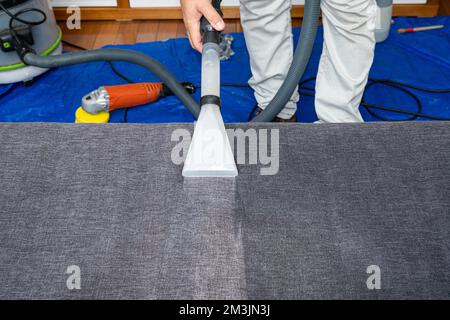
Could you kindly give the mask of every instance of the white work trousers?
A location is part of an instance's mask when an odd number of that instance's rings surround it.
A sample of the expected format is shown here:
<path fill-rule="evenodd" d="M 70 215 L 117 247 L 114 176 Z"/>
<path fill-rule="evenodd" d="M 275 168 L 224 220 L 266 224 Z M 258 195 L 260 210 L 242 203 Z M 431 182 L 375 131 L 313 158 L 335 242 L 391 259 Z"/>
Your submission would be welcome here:
<path fill-rule="evenodd" d="M 321 122 L 363 122 L 359 107 L 368 78 L 369 71 L 373 62 L 375 42 L 375 28 L 377 9 L 376 0 L 322 0 L 322 6 L 324 33 L 324 46 L 317 77 L 315 106 L 318 117 Z M 243 26 L 247 47 L 250 54 L 252 77 L 249 82 L 250 86 L 254 89 L 258 106 L 264 109 L 272 99 L 282 84 L 291 65 L 294 52 L 291 17 L 291 0 L 241 0 L 241 21 Z M 299 96 L 297 89 L 286 107 L 278 116 L 284 119 L 290 118 L 296 113 Z"/>

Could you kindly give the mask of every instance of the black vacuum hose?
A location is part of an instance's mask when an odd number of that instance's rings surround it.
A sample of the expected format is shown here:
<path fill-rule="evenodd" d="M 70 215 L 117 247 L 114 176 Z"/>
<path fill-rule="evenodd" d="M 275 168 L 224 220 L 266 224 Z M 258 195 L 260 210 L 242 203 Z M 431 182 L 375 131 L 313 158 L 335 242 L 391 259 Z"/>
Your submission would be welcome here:
<path fill-rule="evenodd" d="M 70 65 L 98 61 L 121 61 L 133 63 L 141 66 L 147 69 L 157 76 L 160 80 L 166 84 L 196 118 L 197 118 L 200 112 L 200 106 L 186 91 L 179 83 L 166 67 L 156 60 L 142 53 L 134 51 L 121 49 L 100 49 L 97 50 L 63 54 L 58 56 L 50 56 L 42 57 L 30 52 L 21 54 L 23 62 L 28 65 L 43 68 L 53 68 Z M 299 42 L 292 63 L 285 81 L 274 98 L 264 111 L 252 120 L 255 122 L 270 122 L 279 114 L 286 105 L 292 96 L 298 84 L 304 73 L 310 58 L 316 37 L 320 12 L 320 6 L 321 0 L 306 0 L 305 5 L 305 13 Z"/>

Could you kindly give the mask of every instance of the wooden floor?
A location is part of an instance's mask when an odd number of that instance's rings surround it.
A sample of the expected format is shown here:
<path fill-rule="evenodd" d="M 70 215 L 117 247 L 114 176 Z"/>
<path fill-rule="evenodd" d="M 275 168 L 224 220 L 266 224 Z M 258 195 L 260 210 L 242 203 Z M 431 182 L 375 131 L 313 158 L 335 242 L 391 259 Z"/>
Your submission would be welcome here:
<path fill-rule="evenodd" d="M 59 22 L 64 34 L 64 40 L 86 49 L 93 49 L 112 44 L 132 44 L 141 42 L 162 41 L 172 38 L 186 37 L 186 33 L 184 25 L 181 20 L 155 20 L 151 21 L 136 21 L 128 22 L 106 21 L 91 21 L 83 22 L 81 30 L 68 30 L 65 23 Z M 227 26 L 225 32 L 242 32 L 242 28 L 239 20 L 226 20 Z M 441 0 L 440 15 L 450 15 L 450 0 Z M 301 25 L 301 19 L 295 19 L 293 23 L 295 27 Z M 66 45 L 65 50 L 75 49 Z"/>
<path fill-rule="evenodd" d="M 60 25 L 63 31 L 64 39 L 66 41 L 86 49 L 93 49 L 112 44 L 131 44 L 143 42 L 162 41 L 173 38 L 186 37 L 186 31 L 182 21 L 175 20 L 169 21 L 166 20 L 162 21 L 138 21 L 128 22 L 106 21 L 91 21 L 83 22 L 81 30 L 68 30 L 65 24 L 61 22 Z M 226 33 L 238 32 L 242 32 L 242 28 L 239 20 L 230 20 L 226 22 Z M 298 19 L 294 21 L 294 26 L 300 26 L 301 20 Z M 65 48 L 67 51 L 74 48 L 66 44 Z"/>
<path fill-rule="evenodd" d="M 440 5 L 440 10 L 439 14 L 442 15 L 450 15 L 450 0 L 441 0 Z"/>

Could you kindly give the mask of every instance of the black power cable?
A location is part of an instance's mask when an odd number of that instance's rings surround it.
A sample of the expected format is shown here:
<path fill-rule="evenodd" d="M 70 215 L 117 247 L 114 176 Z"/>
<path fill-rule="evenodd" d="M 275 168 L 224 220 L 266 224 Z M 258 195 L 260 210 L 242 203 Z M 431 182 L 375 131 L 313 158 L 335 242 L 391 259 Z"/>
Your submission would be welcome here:
<path fill-rule="evenodd" d="M 450 118 L 440 117 L 422 113 L 423 107 L 422 103 L 418 97 L 409 89 L 436 94 L 450 93 L 450 89 L 430 89 L 412 85 L 396 81 L 381 79 L 375 79 L 371 78 L 366 86 L 366 90 L 376 85 L 385 85 L 401 91 L 405 93 L 413 99 L 417 105 L 417 112 L 412 111 L 367 103 L 364 95 L 360 105 L 365 108 L 373 117 L 382 121 L 411 121 L 420 118 L 425 118 L 433 120 L 446 121 L 450 121 Z M 14 29 L 14 21 L 30 26 L 37 26 L 46 22 L 47 18 L 46 14 L 42 10 L 35 8 L 28 8 L 21 10 L 16 13 L 10 12 L 0 1 L 0 9 L 6 13 L 11 18 L 9 24 L 10 31 L 12 36 L 17 43 L 23 46 L 28 46 L 20 38 Z M 301 81 L 299 85 L 299 89 L 302 95 L 314 97 L 315 95 L 313 87 L 304 85 L 317 79 L 314 77 Z M 380 115 L 371 109 L 382 110 L 400 114 L 411 116 L 402 120 L 390 119 Z M 26 20 L 20 17 L 29 12 L 36 12 L 42 15 L 42 19 L 35 21 Z M 119 71 L 112 62 L 108 62 L 113 72 L 127 83 L 135 83 Z M 249 84 L 222 83 L 222 87 L 249 87 Z M 64 41 L 64 43 L 81 50 L 86 50 L 83 47 Z M 124 122 L 127 123 L 128 119 L 128 108 L 124 113 Z M 200 86 L 195 87 L 200 89 Z"/>
<path fill-rule="evenodd" d="M 22 40 L 16 31 L 14 26 L 14 22 L 18 22 L 30 27 L 35 26 L 39 26 L 47 21 L 47 16 L 45 12 L 40 9 L 36 8 L 26 8 L 19 11 L 15 13 L 13 13 L 8 9 L 0 2 L 0 8 L 4 13 L 10 17 L 9 24 L 9 29 L 11 36 L 15 42 L 15 46 L 29 47 L 29 44 Z M 33 12 L 40 14 L 42 16 L 41 19 L 34 21 L 28 20 L 21 17 L 26 14 Z"/>
<path fill-rule="evenodd" d="M 16 13 L 12 13 L 0 0 L 0 10 L 10 17 L 8 29 L 16 45 L 28 46 L 20 37 L 17 33 L 14 27 L 14 23 L 15 21 L 23 24 L 27 26 L 37 26 L 42 24 L 47 21 L 47 16 L 45 12 L 39 9 L 35 8 L 28 8 L 20 10 Z M 36 12 L 38 13 L 43 17 L 39 20 L 35 21 L 26 20 L 21 16 L 31 12 Z M 11 87 L 1 94 L 0 97 L 4 97 L 8 93 L 9 93 L 14 86 L 12 84 Z"/>
<path fill-rule="evenodd" d="M 108 64 L 109 64 L 112 71 L 119 77 L 126 82 L 131 84 L 136 82 L 127 77 L 117 69 L 113 62 L 109 61 L 108 60 Z"/>
<path fill-rule="evenodd" d="M 450 93 L 450 89 L 430 89 L 412 85 L 396 81 L 370 78 L 366 90 L 376 85 L 384 85 L 404 92 L 414 100 L 417 106 L 417 111 L 410 111 L 402 109 L 367 103 L 365 97 L 363 97 L 361 104 L 373 117 L 379 120 L 384 121 L 396 122 L 397 121 L 412 121 L 418 118 L 423 118 L 440 121 L 450 121 L 450 118 L 436 116 L 423 113 L 423 105 L 418 96 L 408 89 L 431 93 L 440 94 Z M 316 77 L 312 77 L 301 81 L 299 85 L 300 93 L 305 96 L 315 97 L 315 88 L 305 85 L 316 80 Z M 380 115 L 371 109 L 381 110 L 399 114 L 409 115 L 408 118 L 400 120 L 394 119 L 390 119 Z M 124 80 L 129 83 L 133 83 L 133 81 L 127 77 L 116 68 L 112 62 L 109 62 L 112 70 L 115 74 Z M 222 83 L 221 87 L 232 87 L 249 88 L 249 84 Z M 201 88 L 201 85 L 196 85 L 195 88 Z M 124 117 L 127 121 L 127 112 Z"/>
<path fill-rule="evenodd" d="M 363 107 L 375 118 L 382 121 L 389 121 L 393 122 L 398 121 L 412 121 L 418 118 L 423 118 L 441 121 L 450 121 L 450 118 L 436 116 L 423 113 L 423 105 L 418 96 L 409 89 L 425 92 L 439 94 L 450 93 L 450 89 L 430 89 L 412 85 L 397 81 L 380 79 L 370 78 L 366 88 L 366 90 L 376 85 L 384 85 L 404 92 L 414 100 L 417 106 L 417 111 L 410 111 L 402 109 L 367 103 L 364 95 L 360 105 Z M 302 92 L 303 95 L 314 97 L 315 88 L 306 86 L 306 84 L 316 80 L 316 77 L 312 77 L 301 81 L 299 85 L 300 89 L 307 92 Z M 408 118 L 400 120 L 394 119 L 390 119 L 380 115 L 373 110 L 372 109 L 387 111 L 394 113 L 402 114 L 410 116 Z"/>

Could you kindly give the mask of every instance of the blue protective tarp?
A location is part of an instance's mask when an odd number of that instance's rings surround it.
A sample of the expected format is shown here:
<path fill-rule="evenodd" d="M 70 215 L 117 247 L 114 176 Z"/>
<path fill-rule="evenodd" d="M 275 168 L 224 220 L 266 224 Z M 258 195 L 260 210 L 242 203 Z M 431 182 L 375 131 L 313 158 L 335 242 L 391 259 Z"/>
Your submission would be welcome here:
<path fill-rule="evenodd" d="M 374 78 L 395 80 L 433 89 L 450 88 L 450 17 L 437 18 L 396 18 L 389 40 L 377 46 L 375 60 L 370 76 Z M 29 122 L 41 121 L 46 122 L 73 122 L 75 111 L 80 105 L 81 97 L 102 85 L 112 85 L 124 83 L 105 62 L 99 62 L 60 68 L 53 70 L 38 78 L 33 85 L 27 87 L 21 84 L 0 86 L 0 121 Z M 141 51 L 159 60 L 181 81 L 189 81 L 199 85 L 200 75 L 201 56 L 191 49 L 187 39 L 176 39 L 168 41 L 114 47 Z M 128 112 L 128 121 L 136 123 L 181 122 L 193 121 L 193 117 L 176 97 L 168 97 L 149 105 L 134 108 Z M 223 113 L 226 122 L 246 122 L 255 102 L 251 88 L 222 87 Z M 234 34 L 235 39 L 233 47 L 236 53 L 231 60 L 222 63 L 222 82 L 246 84 L 250 76 L 249 57 L 242 34 Z M 414 100 L 400 91 L 378 85 L 366 91 L 367 102 L 415 111 L 416 105 Z M 433 94 L 414 91 L 423 103 L 425 113 L 446 117 L 450 117 L 450 94 Z M 156 77 L 140 67 L 126 63 L 115 63 L 118 69 L 136 82 L 159 81 Z M 299 120 L 303 122 L 311 122 L 316 120 L 312 98 L 306 96 L 301 99 L 299 106 Z M 313 55 L 304 78 L 312 77 L 316 75 L 322 47 L 323 32 L 320 28 Z M 395 31 L 399 28 L 431 25 L 444 24 L 444 29 L 405 35 L 400 35 Z M 123 122 L 124 111 L 120 110 L 112 113 L 110 122 Z M 381 114 L 393 119 L 404 119 L 406 116 L 377 111 Z M 365 121 L 375 120 L 365 109 L 361 108 Z M 295 41 L 298 39 L 299 30 L 295 30 Z M 193 97 L 199 101 L 199 91 Z"/>

